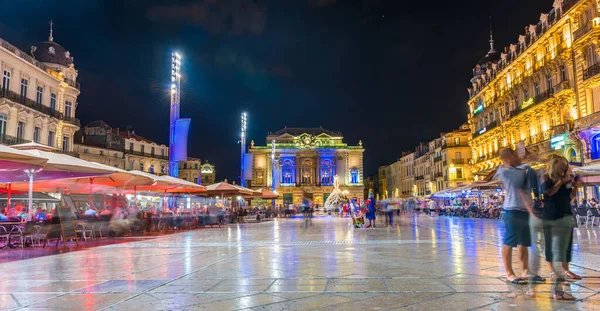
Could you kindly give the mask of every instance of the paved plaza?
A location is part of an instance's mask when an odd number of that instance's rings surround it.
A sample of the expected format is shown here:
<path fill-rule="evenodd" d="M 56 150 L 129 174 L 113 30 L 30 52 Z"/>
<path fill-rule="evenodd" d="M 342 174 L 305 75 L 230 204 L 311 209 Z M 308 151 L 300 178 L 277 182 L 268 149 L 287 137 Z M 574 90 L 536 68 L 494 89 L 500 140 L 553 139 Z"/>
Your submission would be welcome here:
<path fill-rule="evenodd" d="M 406 218 L 397 226 L 360 229 L 349 228 L 347 219 L 316 219 L 308 229 L 303 229 L 303 219 L 277 219 L 273 221 L 191 231 L 142 239 L 138 238 L 116 244 L 98 246 L 77 251 L 1 263 L 0 304 L 2 310 L 212 310 L 517 310 L 600 310 L 600 230 L 581 228 L 576 231 L 573 271 L 584 276 L 583 280 L 570 284 L 570 291 L 578 302 L 553 301 L 549 299 L 550 284 L 538 285 L 536 298 L 525 297 L 526 286 L 508 285 L 504 281 L 500 260 L 500 237 L 504 229 L 499 221 L 420 216 L 413 222 Z M 542 275 L 549 276 L 548 269 Z"/>

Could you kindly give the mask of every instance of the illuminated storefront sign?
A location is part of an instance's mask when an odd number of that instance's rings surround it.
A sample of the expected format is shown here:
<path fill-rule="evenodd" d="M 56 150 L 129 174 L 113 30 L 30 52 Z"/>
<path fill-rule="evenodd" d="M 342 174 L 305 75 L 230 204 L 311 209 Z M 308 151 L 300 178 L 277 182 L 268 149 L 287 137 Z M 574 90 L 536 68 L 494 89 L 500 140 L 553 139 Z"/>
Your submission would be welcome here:
<path fill-rule="evenodd" d="M 483 128 L 479 130 L 479 134 L 482 134 L 486 132 L 487 130 L 485 126 L 484 128 Z"/>
<path fill-rule="evenodd" d="M 484 110 L 484 108 L 483 104 L 479 104 L 474 110 L 473 112 L 475 115 L 479 113 Z"/>
<path fill-rule="evenodd" d="M 567 141 L 567 137 L 565 134 L 561 134 L 551 138 L 550 142 L 551 144 L 551 149 L 556 150 L 558 150 L 565 146 L 565 145 Z"/>
<path fill-rule="evenodd" d="M 522 105 L 521 106 L 522 109 L 526 108 L 532 105 L 533 103 L 534 105 L 534 98 L 532 97 L 528 98 L 527 100 L 523 101 Z"/>

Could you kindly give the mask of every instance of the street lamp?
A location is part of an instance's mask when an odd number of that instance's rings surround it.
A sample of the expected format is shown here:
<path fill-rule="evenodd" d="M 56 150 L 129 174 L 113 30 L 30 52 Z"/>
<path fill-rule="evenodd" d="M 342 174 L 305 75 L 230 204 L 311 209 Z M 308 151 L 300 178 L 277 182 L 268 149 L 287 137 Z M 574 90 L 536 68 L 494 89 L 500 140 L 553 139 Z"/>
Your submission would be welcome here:
<path fill-rule="evenodd" d="M 247 119 L 247 115 L 244 111 L 241 115 L 241 138 L 240 142 L 241 146 L 241 161 L 240 168 L 241 172 L 240 177 L 240 185 L 245 188 L 244 172 L 244 168 L 245 162 L 244 164 L 246 149 L 246 137 Z"/>

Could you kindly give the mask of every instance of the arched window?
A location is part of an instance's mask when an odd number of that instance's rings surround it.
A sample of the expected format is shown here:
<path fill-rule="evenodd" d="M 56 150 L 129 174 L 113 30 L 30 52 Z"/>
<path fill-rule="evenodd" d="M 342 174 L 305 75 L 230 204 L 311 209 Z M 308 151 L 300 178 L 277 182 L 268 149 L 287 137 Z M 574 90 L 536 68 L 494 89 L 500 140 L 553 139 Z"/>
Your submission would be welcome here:
<path fill-rule="evenodd" d="M 313 162 L 310 160 L 306 160 L 302 163 L 301 168 L 301 180 L 302 184 L 306 185 L 307 184 L 313 184 L 314 180 L 313 171 Z"/>
<path fill-rule="evenodd" d="M 359 180 L 358 171 L 357 169 L 352 169 L 351 172 L 351 183 L 353 184 L 357 184 L 359 183 L 358 178 Z"/>
<path fill-rule="evenodd" d="M 282 184 L 293 184 L 294 182 L 294 174 L 295 176 L 293 164 L 291 160 L 286 160 L 283 162 L 282 169 Z"/>
<path fill-rule="evenodd" d="M 333 177 L 332 179 L 333 171 L 333 166 L 330 160 L 326 160 L 321 163 L 320 172 L 320 176 L 321 184 L 324 185 L 331 185 L 333 182 Z"/>
<path fill-rule="evenodd" d="M 597 134 L 590 139 L 591 147 L 591 158 L 592 160 L 599 159 L 600 157 L 600 134 Z"/>

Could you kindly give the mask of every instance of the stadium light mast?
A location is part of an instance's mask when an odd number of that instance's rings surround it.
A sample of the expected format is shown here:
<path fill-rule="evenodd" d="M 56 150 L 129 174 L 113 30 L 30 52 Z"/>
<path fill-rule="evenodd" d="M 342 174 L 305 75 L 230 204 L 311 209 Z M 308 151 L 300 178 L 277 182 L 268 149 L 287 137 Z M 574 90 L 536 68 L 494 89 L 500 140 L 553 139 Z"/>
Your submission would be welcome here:
<path fill-rule="evenodd" d="M 245 187 L 244 173 L 246 146 L 246 139 L 247 119 L 247 115 L 244 111 L 241 115 L 241 141 L 240 139 L 241 150 L 240 177 L 240 186 Z"/>
<path fill-rule="evenodd" d="M 169 157 L 169 176 L 178 177 L 178 162 L 175 155 L 177 146 L 176 145 L 176 127 L 177 121 L 180 117 L 181 73 L 180 75 L 181 65 L 181 56 L 176 52 L 172 52 L 171 65 L 171 69 L 170 112 Z"/>

